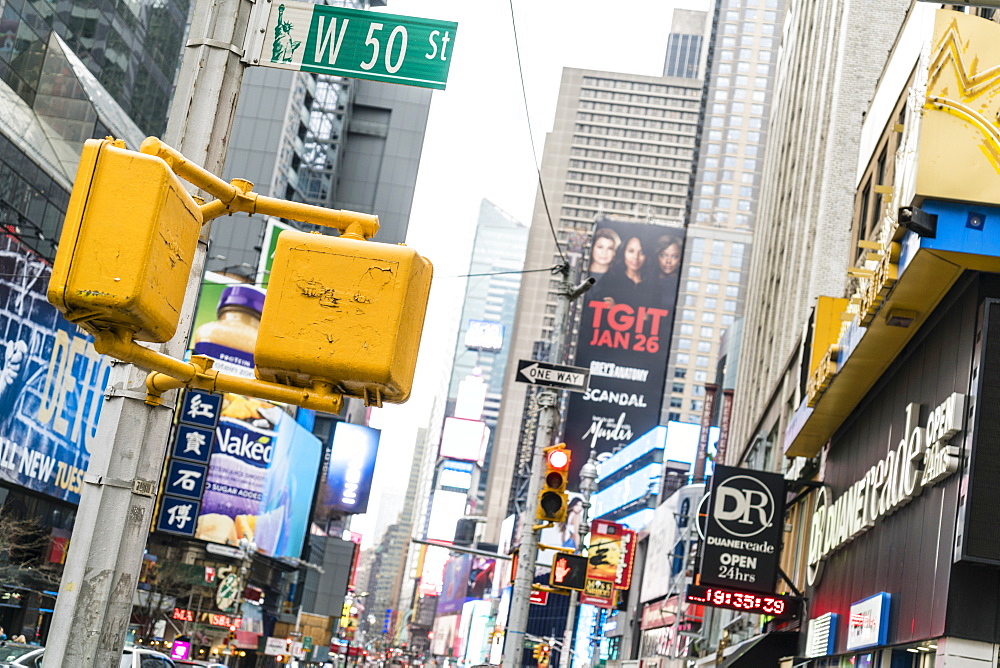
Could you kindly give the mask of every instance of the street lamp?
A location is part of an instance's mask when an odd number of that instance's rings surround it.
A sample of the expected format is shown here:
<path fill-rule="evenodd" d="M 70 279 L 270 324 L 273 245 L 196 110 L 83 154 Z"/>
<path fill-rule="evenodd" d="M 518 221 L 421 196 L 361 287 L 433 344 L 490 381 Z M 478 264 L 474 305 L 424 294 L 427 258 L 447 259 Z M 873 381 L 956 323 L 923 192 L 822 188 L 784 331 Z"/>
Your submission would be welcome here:
<path fill-rule="evenodd" d="M 583 513 L 579 528 L 580 539 L 579 546 L 583 545 L 589 532 L 589 510 L 591 506 L 591 496 L 598 490 L 597 481 L 598 472 L 594 451 L 591 447 L 588 459 L 581 468 L 579 475 L 580 481 L 579 485 L 583 503 Z M 559 668 L 570 668 L 571 650 L 575 633 L 574 629 L 579 601 L 579 591 L 573 590 L 570 595 L 567 618 L 559 664 Z"/>

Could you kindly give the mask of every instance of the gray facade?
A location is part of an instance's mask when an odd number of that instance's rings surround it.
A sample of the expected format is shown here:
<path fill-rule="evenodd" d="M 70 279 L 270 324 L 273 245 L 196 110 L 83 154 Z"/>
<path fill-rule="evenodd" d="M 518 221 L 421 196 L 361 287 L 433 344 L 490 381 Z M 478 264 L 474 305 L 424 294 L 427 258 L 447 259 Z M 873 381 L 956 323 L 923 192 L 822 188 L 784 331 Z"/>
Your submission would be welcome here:
<path fill-rule="evenodd" d="M 331 208 L 373 213 L 380 217 L 381 228 L 375 239 L 386 244 L 404 242 L 432 93 L 427 89 L 263 68 L 250 68 L 245 76 L 223 176 L 227 179 L 244 178 L 254 182 L 257 193 Z M 234 215 L 214 222 L 208 269 L 248 276 L 255 275 L 266 221 L 261 217 Z M 315 226 L 298 225 L 303 230 L 324 230 Z"/>
<path fill-rule="evenodd" d="M 136 149 L 146 134 L 161 134 L 166 124 L 165 115 L 180 56 L 187 15 L 188 2 L 136 5 L 99 2 L 85 7 L 73 2 L 46 3 L 0 0 L 0 219 L 0 223 L 36 253 L 52 261 L 84 140 L 114 135 Z"/>
<path fill-rule="evenodd" d="M 874 44 L 892 45 L 910 2 L 895 0 L 874 13 L 867 6 L 834 2 L 790 2 L 773 104 L 750 267 L 750 277 L 745 299 L 747 306 L 729 446 L 729 463 L 735 463 L 752 441 L 770 444 L 773 422 L 791 416 L 782 399 L 773 403 L 774 397 L 782 393 L 782 378 L 801 330 L 818 295 L 843 295 L 848 280 L 844 269 L 852 263 L 851 230 L 861 125 L 888 53 L 882 48 L 870 48 Z M 761 461 L 761 466 L 774 467 L 775 461 Z"/>

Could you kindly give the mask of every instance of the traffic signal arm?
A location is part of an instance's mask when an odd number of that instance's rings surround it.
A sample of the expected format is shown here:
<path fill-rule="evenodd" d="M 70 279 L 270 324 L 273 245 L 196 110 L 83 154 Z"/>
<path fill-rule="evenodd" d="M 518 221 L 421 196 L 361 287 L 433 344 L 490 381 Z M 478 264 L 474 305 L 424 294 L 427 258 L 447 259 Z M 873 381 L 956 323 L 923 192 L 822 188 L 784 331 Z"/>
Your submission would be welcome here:
<path fill-rule="evenodd" d="M 336 414 L 342 409 L 343 394 L 333 392 L 328 384 L 317 383 L 311 388 L 296 388 L 257 379 L 246 378 L 220 373 L 212 368 L 212 359 L 193 355 L 190 362 L 184 362 L 140 345 L 133 340 L 130 332 L 122 330 L 102 330 L 95 335 L 94 344 L 96 351 L 153 371 L 146 380 L 147 392 L 145 402 L 150 405 L 159 405 L 162 401 L 162 393 L 174 389 L 185 387 L 213 392 L 229 392 L 248 395 L 271 401 L 291 404 L 314 410 Z"/>
<path fill-rule="evenodd" d="M 190 162 L 181 154 L 155 137 L 148 137 L 141 145 L 140 152 L 162 158 L 178 176 L 218 199 L 201 205 L 203 223 L 237 211 L 252 214 L 256 213 L 338 229 L 345 236 L 365 240 L 373 238 L 380 227 L 378 216 L 350 211 L 331 209 L 259 195 L 251 190 L 253 183 L 242 179 L 234 179 L 230 184 L 201 167 Z"/>

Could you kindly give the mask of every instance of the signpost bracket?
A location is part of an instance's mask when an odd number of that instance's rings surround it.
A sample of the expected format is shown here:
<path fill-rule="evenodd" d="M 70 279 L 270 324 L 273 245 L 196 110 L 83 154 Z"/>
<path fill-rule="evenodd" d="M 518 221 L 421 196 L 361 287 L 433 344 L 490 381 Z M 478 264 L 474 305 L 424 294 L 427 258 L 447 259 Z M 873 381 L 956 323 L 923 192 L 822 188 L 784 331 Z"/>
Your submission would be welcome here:
<path fill-rule="evenodd" d="M 792 592 L 795 597 L 800 599 L 804 598 L 802 594 L 781 567 L 779 566 L 777 570 L 779 575 L 783 581 L 787 584 L 789 588 Z"/>
<path fill-rule="evenodd" d="M 786 482 L 786 493 L 793 493 L 788 491 L 791 486 L 796 484 L 806 487 L 802 491 L 798 492 L 791 500 L 786 502 L 785 507 L 786 512 L 795 505 L 800 502 L 814 490 L 823 487 L 825 483 L 817 481 L 790 481 Z"/>

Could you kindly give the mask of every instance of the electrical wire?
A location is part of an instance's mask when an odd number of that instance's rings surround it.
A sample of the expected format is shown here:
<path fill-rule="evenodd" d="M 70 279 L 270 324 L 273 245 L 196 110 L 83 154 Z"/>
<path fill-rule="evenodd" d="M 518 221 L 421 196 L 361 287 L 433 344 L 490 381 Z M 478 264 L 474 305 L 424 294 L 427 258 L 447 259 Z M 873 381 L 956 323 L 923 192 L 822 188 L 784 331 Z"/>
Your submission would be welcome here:
<path fill-rule="evenodd" d="M 533 163 L 537 173 L 539 189 L 548 224 L 562 262 L 562 266 L 568 267 L 569 263 L 563 250 L 554 226 L 546 196 L 533 135 L 527 99 L 525 82 L 514 14 L 513 0 L 509 0 L 516 57 L 522 92 L 522 99 L 524 104 L 526 121 L 528 127 L 529 137 L 533 158 Z"/>

